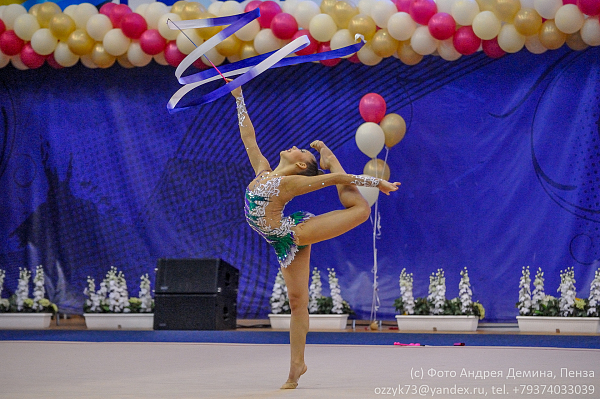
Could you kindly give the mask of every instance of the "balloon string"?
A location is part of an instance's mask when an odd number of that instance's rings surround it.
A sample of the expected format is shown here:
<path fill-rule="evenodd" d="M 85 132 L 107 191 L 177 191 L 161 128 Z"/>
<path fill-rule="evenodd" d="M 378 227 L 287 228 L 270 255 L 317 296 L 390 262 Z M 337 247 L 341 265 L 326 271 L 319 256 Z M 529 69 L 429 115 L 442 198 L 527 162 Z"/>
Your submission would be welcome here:
<path fill-rule="evenodd" d="M 177 24 L 169 18 L 167 20 L 167 25 L 169 21 L 193 44 L 196 48 L 198 47 L 190 37 L 180 28 L 179 28 Z M 204 54 L 203 55 L 210 63 L 213 67 L 225 81 L 227 83 L 228 83 L 227 79 L 224 76 L 210 59 Z"/>

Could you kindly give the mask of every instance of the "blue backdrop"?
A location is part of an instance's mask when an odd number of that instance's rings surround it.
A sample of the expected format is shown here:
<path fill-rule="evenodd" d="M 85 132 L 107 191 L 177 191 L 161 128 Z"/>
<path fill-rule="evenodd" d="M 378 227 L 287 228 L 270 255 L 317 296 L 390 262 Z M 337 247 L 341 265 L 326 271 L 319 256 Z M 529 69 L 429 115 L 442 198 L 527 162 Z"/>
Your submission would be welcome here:
<path fill-rule="evenodd" d="M 368 158 L 358 150 L 353 137 L 362 120 L 357 109 L 360 97 L 375 91 L 387 100 L 388 111 L 403 115 L 408 127 L 405 139 L 390 150 L 388 161 L 393 179 L 403 182 L 400 190 L 389 197 L 380 196 L 381 236 L 377 242 L 382 319 L 393 319 L 393 300 L 399 296 L 398 278 L 402 267 L 415 274 L 415 296 L 426 296 L 430 274 L 440 268 L 446 270 L 448 298 L 458 295 L 459 270 L 468 266 L 475 298 L 485 305 L 488 321 L 514 321 L 521 266 L 545 270 L 547 293 L 556 295 L 560 270 L 574 266 L 579 297 L 586 297 L 599 260 L 600 224 L 600 87 L 599 78 L 600 48 L 591 48 L 579 53 L 564 49 L 535 56 L 525 51 L 496 60 L 477 54 L 451 63 L 431 56 L 412 68 L 392 58 L 373 68 L 344 61 L 333 69 L 312 63 L 269 71 L 245 86 L 245 98 L 262 150 L 275 166 L 279 150 L 295 145 L 306 147 L 314 138 L 328 142 L 349 172 L 360 174 Z M 132 295 L 137 295 L 140 274 L 153 273 L 158 257 L 220 257 L 240 269 L 239 318 L 264 318 L 269 311 L 269 298 L 277 269 L 274 252 L 246 225 L 243 215 L 243 189 L 253 175 L 239 137 L 234 100 L 229 98 L 169 116 L 165 104 L 178 87 L 173 68 L 152 64 L 146 68 L 94 70 L 81 67 L 19 71 L 9 66 L 0 70 L 0 268 L 7 270 L 4 297 L 15 291 L 19 267 L 45 266 L 49 296 L 65 311 L 80 313 L 87 275 L 100 281 L 112 264 L 125 272 Z M 336 268 L 343 294 L 361 318 L 369 318 L 372 296 L 372 225 L 368 222 L 345 235 L 313 247 L 312 264 L 325 274 L 328 267 Z M 301 209 L 318 214 L 339 207 L 334 187 L 293 200 L 286 211 Z"/>

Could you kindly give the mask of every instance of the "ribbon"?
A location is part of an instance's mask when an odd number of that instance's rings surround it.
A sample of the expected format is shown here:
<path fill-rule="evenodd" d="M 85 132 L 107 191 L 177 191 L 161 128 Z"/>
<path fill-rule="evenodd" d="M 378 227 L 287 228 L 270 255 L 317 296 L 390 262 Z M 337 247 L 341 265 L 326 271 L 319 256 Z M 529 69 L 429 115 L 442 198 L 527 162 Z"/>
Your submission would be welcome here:
<path fill-rule="evenodd" d="M 291 54 L 307 46 L 310 42 L 306 35 L 300 36 L 279 50 L 243 60 L 223 66 L 220 70 L 209 70 L 186 76 L 181 76 L 194 62 L 219 43 L 252 21 L 260 16 L 260 10 L 257 8 L 246 13 L 225 17 L 180 21 L 176 24 L 170 20 L 166 22 L 171 30 L 201 28 L 213 26 L 229 25 L 228 27 L 209 39 L 189 54 L 178 66 L 175 73 L 179 83 L 184 84 L 171 98 L 167 104 L 167 108 L 171 114 L 216 100 L 253 79 L 270 68 L 280 67 L 347 56 L 357 52 L 364 44 L 364 38 L 358 34 L 355 39 L 362 38 L 359 43 L 331 51 L 302 56 L 287 57 Z M 187 93 L 200 86 L 218 79 L 220 74 L 225 77 L 242 75 L 225 85 L 194 100 L 189 101 L 186 105 L 178 107 L 178 103 Z"/>

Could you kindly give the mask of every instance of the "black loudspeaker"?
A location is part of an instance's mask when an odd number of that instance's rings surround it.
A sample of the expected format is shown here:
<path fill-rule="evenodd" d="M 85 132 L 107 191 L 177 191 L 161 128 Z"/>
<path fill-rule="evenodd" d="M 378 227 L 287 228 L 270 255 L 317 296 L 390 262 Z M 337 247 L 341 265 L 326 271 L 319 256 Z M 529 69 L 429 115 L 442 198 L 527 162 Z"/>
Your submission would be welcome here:
<path fill-rule="evenodd" d="M 159 259 L 155 285 L 154 330 L 216 330 L 235 329 L 237 316 L 237 299 L 239 275 L 239 271 L 231 265 L 220 259 Z"/>

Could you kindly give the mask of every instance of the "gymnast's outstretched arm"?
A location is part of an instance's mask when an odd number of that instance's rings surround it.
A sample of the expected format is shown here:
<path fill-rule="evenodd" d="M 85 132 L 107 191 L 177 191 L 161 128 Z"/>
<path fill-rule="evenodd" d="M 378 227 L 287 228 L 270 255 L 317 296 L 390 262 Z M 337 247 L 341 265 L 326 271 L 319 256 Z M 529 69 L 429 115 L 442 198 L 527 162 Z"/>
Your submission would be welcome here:
<path fill-rule="evenodd" d="M 247 112 L 241 87 L 238 87 L 231 92 L 236 101 L 237 115 L 241 138 L 245 147 L 248 157 L 256 175 L 263 170 L 271 171 L 271 168 L 267 159 L 264 157 L 259 148 L 256 140 L 255 131 L 249 116 Z"/>
<path fill-rule="evenodd" d="M 385 180 L 368 176 L 367 177 L 342 173 L 329 173 L 324 175 L 312 176 L 294 175 L 285 177 L 281 182 L 281 186 L 289 196 L 293 197 L 317 190 L 332 185 L 351 185 L 369 187 L 377 187 L 385 194 L 389 195 L 389 193 L 398 189 L 400 182 L 391 183 Z"/>

